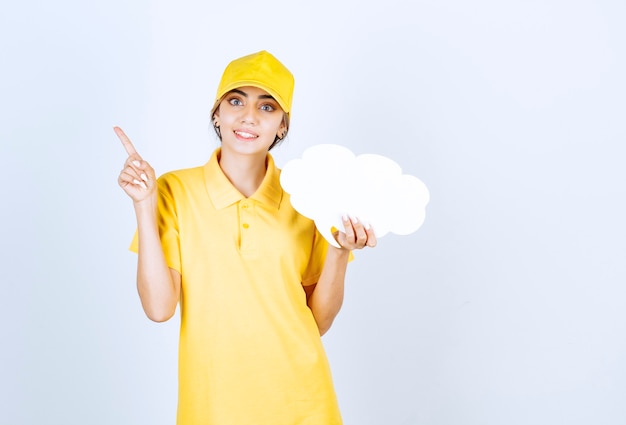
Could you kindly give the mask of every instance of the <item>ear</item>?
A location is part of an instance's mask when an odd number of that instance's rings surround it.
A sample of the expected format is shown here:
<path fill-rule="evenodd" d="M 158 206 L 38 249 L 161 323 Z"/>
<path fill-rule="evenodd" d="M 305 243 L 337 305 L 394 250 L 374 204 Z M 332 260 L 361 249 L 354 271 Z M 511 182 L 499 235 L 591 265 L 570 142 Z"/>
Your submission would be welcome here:
<path fill-rule="evenodd" d="M 281 123 L 277 132 L 277 137 L 281 139 L 283 139 L 285 136 L 287 132 L 287 127 L 284 121 L 284 119 Z"/>
<path fill-rule="evenodd" d="M 212 118 L 212 122 L 214 127 L 219 127 L 219 107 L 213 114 Z"/>

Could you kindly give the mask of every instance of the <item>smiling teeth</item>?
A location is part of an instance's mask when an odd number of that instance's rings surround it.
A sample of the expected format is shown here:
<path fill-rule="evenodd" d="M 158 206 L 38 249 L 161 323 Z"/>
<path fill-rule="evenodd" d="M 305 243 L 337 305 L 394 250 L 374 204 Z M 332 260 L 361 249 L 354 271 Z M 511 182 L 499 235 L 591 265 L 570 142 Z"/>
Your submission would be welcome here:
<path fill-rule="evenodd" d="M 235 133 L 240 136 L 242 137 L 249 138 L 255 138 L 256 136 L 252 134 L 246 132 L 236 131 Z"/>

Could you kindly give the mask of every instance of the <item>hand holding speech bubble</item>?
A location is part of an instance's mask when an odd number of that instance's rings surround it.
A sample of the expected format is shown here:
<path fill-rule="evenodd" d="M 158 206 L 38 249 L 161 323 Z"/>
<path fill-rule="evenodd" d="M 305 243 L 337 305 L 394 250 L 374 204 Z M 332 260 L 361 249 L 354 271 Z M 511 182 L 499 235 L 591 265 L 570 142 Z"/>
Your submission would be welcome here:
<path fill-rule="evenodd" d="M 400 166 L 389 158 L 374 154 L 363 154 L 356 156 L 347 148 L 336 144 L 319 144 L 306 149 L 301 158 L 288 161 L 282 169 L 280 181 L 283 188 L 291 197 L 291 202 L 296 211 L 314 221 L 319 231 L 332 246 L 339 247 L 331 231 L 332 227 L 343 229 L 341 217 L 346 214 L 372 226 L 377 239 L 391 232 L 400 235 L 407 235 L 419 230 L 425 219 L 425 208 L 430 199 L 430 194 L 425 184 L 415 176 L 403 174 Z"/>

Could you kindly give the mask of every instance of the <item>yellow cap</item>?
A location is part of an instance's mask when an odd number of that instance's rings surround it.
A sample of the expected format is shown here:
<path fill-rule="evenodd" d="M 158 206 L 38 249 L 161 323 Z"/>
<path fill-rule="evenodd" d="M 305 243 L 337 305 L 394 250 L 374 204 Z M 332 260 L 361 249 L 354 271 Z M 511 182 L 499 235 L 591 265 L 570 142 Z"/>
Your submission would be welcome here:
<path fill-rule="evenodd" d="M 284 65 L 268 52 L 263 50 L 259 52 L 236 59 L 230 62 L 224 71 L 217 91 L 216 100 L 212 110 L 214 112 L 223 96 L 230 91 L 236 88 L 246 86 L 252 86 L 260 88 L 268 92 L 278 103 L 284 111 L 289 114 L 291 110 L 294 85 L 294 78 L 292 74 Z"/>

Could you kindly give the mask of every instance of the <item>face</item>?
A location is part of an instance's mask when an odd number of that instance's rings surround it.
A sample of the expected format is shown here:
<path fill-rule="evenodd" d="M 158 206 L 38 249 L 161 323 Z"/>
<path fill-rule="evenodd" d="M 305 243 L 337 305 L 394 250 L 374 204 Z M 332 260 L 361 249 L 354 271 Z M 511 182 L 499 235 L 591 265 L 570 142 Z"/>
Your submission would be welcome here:
<path fill-rule="evenodd" d="M 287 129 L 283 118 L 284 112 L 276 100 L 264 90 L 255 87 L 245 86 L 233 90 L 226 94 L 216 110 L 214 115 L 214 119 L 219 127 L 222 141 L 222 150 L 230 150 L 244 154 L 266 153 L 277 136 L 282 138 Z"/>

